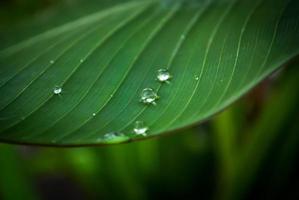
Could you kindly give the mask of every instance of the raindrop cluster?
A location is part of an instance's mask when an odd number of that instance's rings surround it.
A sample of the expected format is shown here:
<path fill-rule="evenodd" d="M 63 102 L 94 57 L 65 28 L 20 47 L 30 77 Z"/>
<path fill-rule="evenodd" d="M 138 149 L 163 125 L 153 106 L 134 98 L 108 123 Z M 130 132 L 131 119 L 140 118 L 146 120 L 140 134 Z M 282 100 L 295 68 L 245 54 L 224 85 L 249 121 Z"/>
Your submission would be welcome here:
<path fill-rule="evenodd" d="M 112 143 L 116 142 L 116 143 L 129 140 L 132 137 L 143 137 L 147 136 L 147 132 L 149 131 L 149 127 L 145 125 L 145 121 L 136 121 L 133 128 L 132 132 L 128 134 L 126 134 L 119 132 L 111 132 L 107 133 L 99 138 L 99 141 L 104 141 L 108 143 Z M 160 97 L 158 96 L 157 91 L 151 88 L 152 87 L 149 87 L 145 88 L 141 91 L 140 100 L 141 103 L 147 106 L 153 105 L 157 105 L 157 101 Z M 169 71 L 169 70 L 165 68 L 162 68 L 156 71 L 156 81 L 160 82 L 162 84 L 166 84 L 164 83 L 170 84 L 170 81 L 173 77 Z M 54 95 L 58 95 L 62 94 L 63 90 L 61 86 L 55 86 L 53 89 L 53 93 Z M 92 113 L 92 117 L 96 117 L 97 113 L 93 112 L 95 113 Z M 49 63 L 53 64 L 56 62 L 52 59 Z M 81 64 L 83 61 L 84 63 L 84 59 L 80 59 Z M 111 95 L 112 99 L 113 95 Z"/>
<path fill-rule="evenodd" d="M 140 102 L 141 102 L 147 105 L 156 105 L 156 101 L 160 98 L 155 90 L 149 87 L 142 90 L 140 98 Z M 157 72 L 156 79 L 161 83 L 170 83 L 170 79 L 172 79 L 172 75 L 170 73 L 168 69 L 166 69 L 162 68 L 164 69 L 159 69 Z"/>
<path fill-rule="evenodd" d="M 146 105 L 157 105 L 156 101 L 160 98 L 155 90 L 149 87 L 143 89 L 140 96 L 140 102 L 141 102 Z M 162 69 L 157 70 L 156 79 L 158 81 L 162 84 L 166 83 L 170 85 L 170 81 L 173 77 L 169 71 L 169 70 L 165 68 L 160 68 Z M 135 124 L 133 131 L 137 136 L 146 136 L 149 129 L 147 126 L 145 126 L 143 121 L 136 121 Z"/>

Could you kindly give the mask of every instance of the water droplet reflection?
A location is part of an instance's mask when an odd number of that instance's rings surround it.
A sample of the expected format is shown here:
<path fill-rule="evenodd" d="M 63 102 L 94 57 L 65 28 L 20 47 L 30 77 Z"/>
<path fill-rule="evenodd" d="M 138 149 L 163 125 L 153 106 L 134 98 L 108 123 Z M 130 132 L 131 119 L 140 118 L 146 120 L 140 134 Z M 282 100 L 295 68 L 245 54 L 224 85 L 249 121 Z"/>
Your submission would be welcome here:
<path fill-rule="evenodd" d="M 56 95 L 58 95 L 62 93 L 62 88 L 57 86 L 53 89 L 53 93 Z"/>
<path fill-rule="evenodd" d="M 147 136 L 147 133 L 146 133 L 149 129 L 149 128 L 145 126 L 143 121 L 136 121 L 135 124 L 134 129 L 134 133 L 137 135 Z"/>
<path fill-rule="evenodd" d="M 145 104 L 151 104 L 156 105 L 156 102 L 155 102 L 158 98 L 159 100 L 159 97 L 155 91 L 153 89 L 149 88 L 145 88 L 145 90 L 144 88 L 141 94 L 140 101 Z"/>
<path fill-rule="evenodd" d="M 169 82 L 169 81 L 172 77 L 168 70 L 166 69 L 159 69 L 157 72 L 157 79 L 161 82 Z"/>

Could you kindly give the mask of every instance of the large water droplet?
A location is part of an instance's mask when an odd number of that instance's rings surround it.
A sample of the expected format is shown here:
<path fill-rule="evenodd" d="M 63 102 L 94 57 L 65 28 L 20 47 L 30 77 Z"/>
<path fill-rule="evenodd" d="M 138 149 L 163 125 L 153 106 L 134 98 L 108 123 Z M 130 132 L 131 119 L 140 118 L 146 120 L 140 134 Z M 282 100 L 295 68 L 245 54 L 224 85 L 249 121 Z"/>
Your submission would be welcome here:
<path fill-rule="evenodd" d="M 142 90 L 140 101 L 145 104 L 151 104 L 156 105 L 155 101 L 158 99 L 159 99 L 159 97 L 155 91 L 153 89 L 149 88 L 145 88 L 144 90 L 143 88 L 143 92 Z"/>
<path fill-rule="evenodd" d="M 104 135 L 104 139 L 106 140 L 110 140 L 120 136 L 123 136 L 125 134 L 118 132 L 109 132 L 111 133 L 107 133 Z"/>
<path fill-rule="evenodd" d="M 172 77 L 168 70 L 166 69 L 159 69 L 157 72 L 157 79 L 161 82 L 168 82 Z"/>
<path fill-rule="evenodd" d="M 120 132 L 109 132 L 111 133 L 107 133 L 102 137 L 104 138 L 99 138 L 100 141 L 104 140 L 107 143 L 115 143 L 124 142 L 130 139 L 129 137 L 124 134 Z"/>
<path fill-rule="evenodd" d="M 135 124 L 134 129 L 133 129 L 135 134 L 138 135 L 146 136 L 148 134 L 146 133 L 149 129 L 149 128 L 145 126 L 143 121 L 136 121 Z"/>
<path fill-rule="evenodd" d="M 57 86 L 53 89 L 53 93 L 56 95 L 58 95 L 62 93 L 62 88 Z"/>

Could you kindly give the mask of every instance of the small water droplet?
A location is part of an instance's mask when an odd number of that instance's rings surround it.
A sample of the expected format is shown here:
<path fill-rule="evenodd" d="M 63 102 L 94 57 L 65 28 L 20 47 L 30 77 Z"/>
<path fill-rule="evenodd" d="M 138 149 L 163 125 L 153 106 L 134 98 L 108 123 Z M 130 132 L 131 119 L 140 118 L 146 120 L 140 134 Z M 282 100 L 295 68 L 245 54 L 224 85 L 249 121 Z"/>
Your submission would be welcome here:
<path fill-rule="evenodd" d="M 145 126 L 143 121 L 137 121 L 136 120 L 135 125 L 133 130 L 136 135 L 140 135 L 145 136 L 148 134 L 146 133 L 149 129 L 149 128 Z"/>
<path fill-rule="evenodd" d="M 56 86 L 53 90 L 53 93 L 56 95 L 58 95 L 62 93 L 62 88 L 57 86 L 57 88 Z"/>
<path fill-rule="evenodd" d="M 183 40 L 187 37 L 183 34 L 181 36 L 182 41 Z"/>
<path fill-rule="evenodd" d="M 48 61 L 51 63 L 49 64 L 54 64 L 56 62 L 53 60 Z"/>
<path fill-rule="evenodd" d="M 197 82 L 199 80 L 199 76 L 195 75 L 194 77 Z"/>
<path fill-rule="evenodd" d="M 92 116 L 96 116 L 96 113 L 93 113 Z"/>
<path fill-rule="evenodd" d="M 151 104 L 156 105 L 155 101 L 158 99 L 159 99 L 159 97 L 155 91 L 153 89 L 149 88 L 145 88 L 144 90 L 143 88 L 143 92 L 142 90 L 140 101 L 145 104 Z"/>
<path fill-rule="evenodd" d="M 84 61 L 84 59 L 80 59 L 80 62 L 83 63 Z"/>
<path fill-rule="evenodd" d="M 166 69 L 159 69 L 157 72 L 157 79 L 161 82 L 168 82 L 172 77 L 168 70 Z"/>

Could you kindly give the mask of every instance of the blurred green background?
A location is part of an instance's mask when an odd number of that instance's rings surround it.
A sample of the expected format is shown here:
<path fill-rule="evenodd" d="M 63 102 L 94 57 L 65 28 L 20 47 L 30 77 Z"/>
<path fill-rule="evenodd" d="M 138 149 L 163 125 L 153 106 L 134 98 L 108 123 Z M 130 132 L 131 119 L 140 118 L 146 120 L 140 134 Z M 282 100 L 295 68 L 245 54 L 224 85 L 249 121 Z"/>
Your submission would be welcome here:
<path fill-rule="evenodd" d="M 192 128 L 162 137 L 134 143 L 103 147 L 68 148 L 40 147 L 0 144 L 0 199 L 6 200 L 25 199 L 119 199 L 125 200 L 172 199 L 299 199 L 298 161 L 299 149 L 299 106 L 299 62 L 293 61 L 287 66 L 266 80 L 239 101 L 209 121 Z M 84 15 L 87 12 L 93 12 L 99 9 L 99 2 L 94 0 L 1 0 L 0 5 L 0 45 L 4 48 L 25 38 Z M 101 8 L 113 5 L 113 0 L 101 0 Z M 11 38 L 11 32 L 20 32 L 18 37 Z"/>

